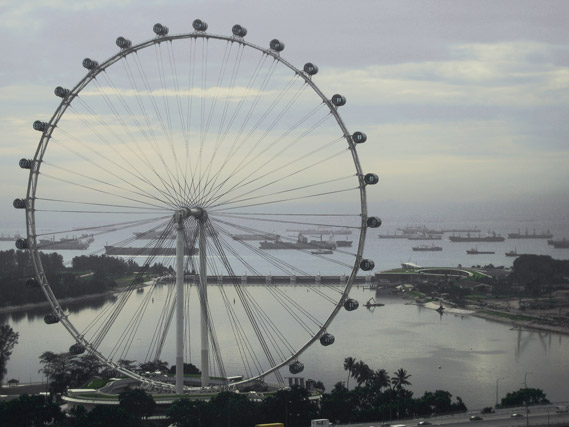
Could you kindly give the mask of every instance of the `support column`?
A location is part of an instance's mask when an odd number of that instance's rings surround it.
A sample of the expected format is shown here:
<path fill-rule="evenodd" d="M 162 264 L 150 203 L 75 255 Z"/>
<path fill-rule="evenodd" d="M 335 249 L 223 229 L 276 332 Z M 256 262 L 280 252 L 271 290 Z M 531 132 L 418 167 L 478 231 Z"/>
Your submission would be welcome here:
<path fill-rule="evenodd" d="M 176 235 L 176 394 L 183 394 L 184 379 L 183 364 L 184 338 L 183 340 L 184 332 L 184 230 L 183 223 L 184 217 L 178 213 L 176 217 L 177 222 L 176 227 L 177 234 Z"/>
<path fill-rule="evenodd" d="M 207 285 L 207 264 L 206 241 L 206 218 L 202 217 L 198 219 L 199 227 L 199 247 L 201 296 L 200 300 L 201 304 L 201 384 L 203 388 L 209 385 L 209 346 L 208 333 L 209 329 L 208 310 Z"/>

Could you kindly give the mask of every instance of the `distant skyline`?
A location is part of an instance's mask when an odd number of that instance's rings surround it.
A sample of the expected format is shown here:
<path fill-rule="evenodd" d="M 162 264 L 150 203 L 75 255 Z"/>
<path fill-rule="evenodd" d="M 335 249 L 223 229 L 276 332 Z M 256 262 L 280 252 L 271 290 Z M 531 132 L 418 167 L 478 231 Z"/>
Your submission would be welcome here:
<path fill-rule="evenodd" d="M 169 27 L 171 33 L 190 32 L 193 19 L 199 18 L 209 23 L 208 33 L 229 34 L 234 23 L 248 28 L 247 41 L 265 46 L 275 37 L 287 45 L 281 56 L 299 68 L 307 61 L 317 64 L 321 72 L 313 79 L 325 94 L 343 93 L 348 102 L 340 112 L 350 131 L 362 130 L 369 138 L 359 152 L 364 171 L 378 173 L 381 182 L 368 192 L 369 209 L 375 215 L 393 218 L 480 217 L 490 216 L 533 220 L 544 217 L 569 223 L 569 33 L 566 29 L 569 1 L 354 1 L 318 0 L 309 2 L 295 1 L 127 1 L 26 0 L 17 2 L 1 1 L 2 67 L 0 71 L 0 124 L 3 130 L 0 145 L 2 227 L 24 226 L 24 215 L 11 207 L 13 198 L 25 196 L 28 175 L 17 166 L 19 158 L 32 158 L 40 136 L 31 128 L 34 120 L 49 120 L 60 100 L 52 94 L 57 85 L 72 87 L 86 74 L 80 62 L 87 56 L 102 61 L 116 52 L 115 38 L 122 35 L 138 43 L 153 37 L 152 27 L 157 21 Z"/>

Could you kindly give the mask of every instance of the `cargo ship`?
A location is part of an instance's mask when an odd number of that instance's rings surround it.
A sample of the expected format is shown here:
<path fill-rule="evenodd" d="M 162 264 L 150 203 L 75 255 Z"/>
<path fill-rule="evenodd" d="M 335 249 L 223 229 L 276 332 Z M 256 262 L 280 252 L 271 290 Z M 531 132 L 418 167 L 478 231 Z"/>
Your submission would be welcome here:
<path fill-rule="evenodd" d="M 353 241 L 349 240 L 336 240 L 335 242 L 337 247 L 352 247 Z"/>
<path fill-rule="evenodd" d="M 312 229 L 288 229 L 285 231 L 289 232 L 300 233 L 304 235 L 347 235 L 352 234 L 352 230 L 346 227 L 347 228 L 329 229 L 322 228 Z"/>
<path fill-rule="evenodd" d="M 274 241 L 267 241 L 267 240 L 259 242 L 261 249 L 271 250 L 276 249 L 322 249 L 335 250 L 337 247 L 336 242 L 332 240 L 328 241 L 318 240 L 312 240 L 309 242 L 307 238 L 303 234 L 299 234 L 296 242 L 284 242 L 279 238 Z"/>
<path fill-rule="evenodd" d="M 129 247 L 109 246 L 105 246 L 105 255 L 138 256 L 176 256 L 176 247 Z M 189 256 L 195 255 L 200 251 L 196 248 L 185 247 L 185 255 Z"/>
<path fill-rule="evenodd" d="M 464 229 L 442 229 L 443 233 L 479 233 L 481 230 L 476 227 L 472 227 L 474 228 Z"/>
<path fill-rule="evenodd" d="M 545 232 L 539 233 L 541 234 L 536 234 L 535 229 L 533 230 L 533 234 L 529 234 L 527 227 L 524 235 L 518 229 L 518 233 L 510 233 L 508 234 L 508 238 L 513 239 L 550 239 L 554 236 L 552 235 L 554 234 L 550 233 L 549 229 Z"/>
<path fill-rule="evenodd" d="M 9 235 L 0 234 L 0 241 L 12 241 L 17 240 L 22 238 L 19 233 L 12 236 L 8 234 Z"/>
<path fill-rule="evenodd" d="M 517 250 L 515 249 L 510 251 L 509 251 L 504 254 L 508 257 L 518 257 L 524 255 L 533 255 L 531 254 L 525 254 L 517 253 Z"/>
<path fill-rule="evenodd" d="M 493 231 L 490 235 L 486 236 L 476 235 L 478 236 L 473 236 L 469 233 L 465 236 L 456 236 L 454 235 L 448 237 L 451 242 L 500 242 L 505 241 L 505 238 L 499 235 L 494 232 Z"/>
<path fill-rule="evenodd" d="M 564 238 L 561 240 L 552 240 L 551 243 L 554 247 L 555 248 L 563 248 L 568 249 L 569 247 L 569 240 L 568 240 Z"/>
<path fill-rule="evenodd" d="M 43 250 L 84 250 L 88 249 L 90 245 L 94 240 L 93 236 L 84 234 L 79 237 L 67 238 L 62 238 L 59 240 L 55 240 L 55 238 L 49 239 L 40 239 L 37 243 L 38 249 Z"/>
<path fill-rule="evenodd" d="M 481 251 L 476 248 L 474 248 L 472 249 L 466 250 L 466 253 L 470 255 L 485 254 L 495 254 L 495 251 Z"/>
<path fill-rule="evenodd" d="M 438 246 L 430 245 L 432 246 L 424 245 L 419 245 L 421 246 L 413 247 L 412 246 L 412 250 L 415 251 L 442 251 L 442 247 Z"/>
<path fill-rule="evenodd" d="M 232 239 L 234 240 L 249 241 L 272 240 L 276 240 L 279 236 L 277 234 L 271 233 L 265 233 L 263 234 L 236 234 L 232 235 Z"/>

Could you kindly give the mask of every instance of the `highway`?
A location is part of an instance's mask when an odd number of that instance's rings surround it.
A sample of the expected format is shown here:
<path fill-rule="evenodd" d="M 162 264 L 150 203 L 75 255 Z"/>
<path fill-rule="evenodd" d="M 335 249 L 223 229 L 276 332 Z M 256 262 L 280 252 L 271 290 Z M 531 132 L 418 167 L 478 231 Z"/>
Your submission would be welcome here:
<path fill-rule="evenodd" d="M 370 423 L 338 424 L 338 426 L 348 425 L 352 427 L 378 427 L 391 425 L 392 426 L 417 426 L 420 421 L 427 421 L 434 426 L 459 426 L 482 427 L 516 427 L 539 426 L 554 426 L 558 427 L 569 426 L 569 413 L 556 413 L 556 408 L 561 404 L 547 405 L 535 407 L 530 407 L 530 413 L 526 415 L 526 409 L 522 407 L 505 410 L 499 410 L 494 413 L 486 414 L 471 412 L 449 416 L 440 416 L 428 418 L 421 418 L 401 420 Z M 481 420 L 469 420 L 472 415 L 481 417 Z M 512 417 L 512 414 L 520 414 L 523 416 L 517 417 Z M 567 406 L 566 402 L 560 406 Z"/>

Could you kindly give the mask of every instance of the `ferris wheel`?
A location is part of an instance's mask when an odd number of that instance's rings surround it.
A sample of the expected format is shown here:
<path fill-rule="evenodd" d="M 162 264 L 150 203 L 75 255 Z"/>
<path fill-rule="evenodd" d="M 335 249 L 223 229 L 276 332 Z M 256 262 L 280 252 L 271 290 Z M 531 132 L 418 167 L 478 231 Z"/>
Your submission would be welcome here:
<path fill-rule="evenodd" d="M 295 375 L 303 371 L 302 354 L 314 343 L 324 349 L 335 342 L 332 321 L 341 310 L 354 311 L 359 303 L 348 295 L 355 281 L 368 280 L 375 263 L 364 256 L 366 229 L 380 226 L 381 221 L 367 213 L 366 187 L 378 183 L 377 174 L 362 172 L 356 148 L 367 140 L 363 131 L 349 132 L 338 111 L 347 103 L 343 95 L 325 96 L 314 81 L 319 68 L 310 62 L 298 69 L 281 56 L 285 44 L 275 38 L 265 48 L 246 41 L 247 29 L 235 24 L 230 36 L 209 33 L 207 23 L 195 19 L 191 33 L 171 35 L 165 25 L 155 24 L 155 37 L 138 45 L 123 37 L 116 38 L 117 52 L 107 60 L 83 59 L 86 74 L 73 88 L 57 87 L 54 94 L 61 99 L 51 119 L 32 123 L 41 136 L 34 158 L 20 160 L 20 167 L 30 171 L 26 197 L 14 200 L 15 207 L 26 211 L 27 237 L 15 245 L 30 252 L 36 276 L 28 282 L 42 289 L 51 307 L 45 323 L 61 323 L 73 337 L 69 351 L 74 354 L 91 353 L 115 371 L 138 380 L 148 389 L 185 391 L 189 388 L 182 375 L 183 362 L 190 361 L 201 367 L 201 386 L 222 385 L 235 387 L 258 379 L 283 384 L 282 368 Z M 76 313 L 61 306 L 42 262 L 42 252 L 61 251 L 74 255 L 115 257 L 136 268 L 129 280 L 108 274 L 116 293 L 99 309 Z M 176 360 L 176 383 L 165 377 L 148 377 L 120 362 L 158 360 Z M 88 270 L 80 279 L 86 283 L 94 279 Z"/>

